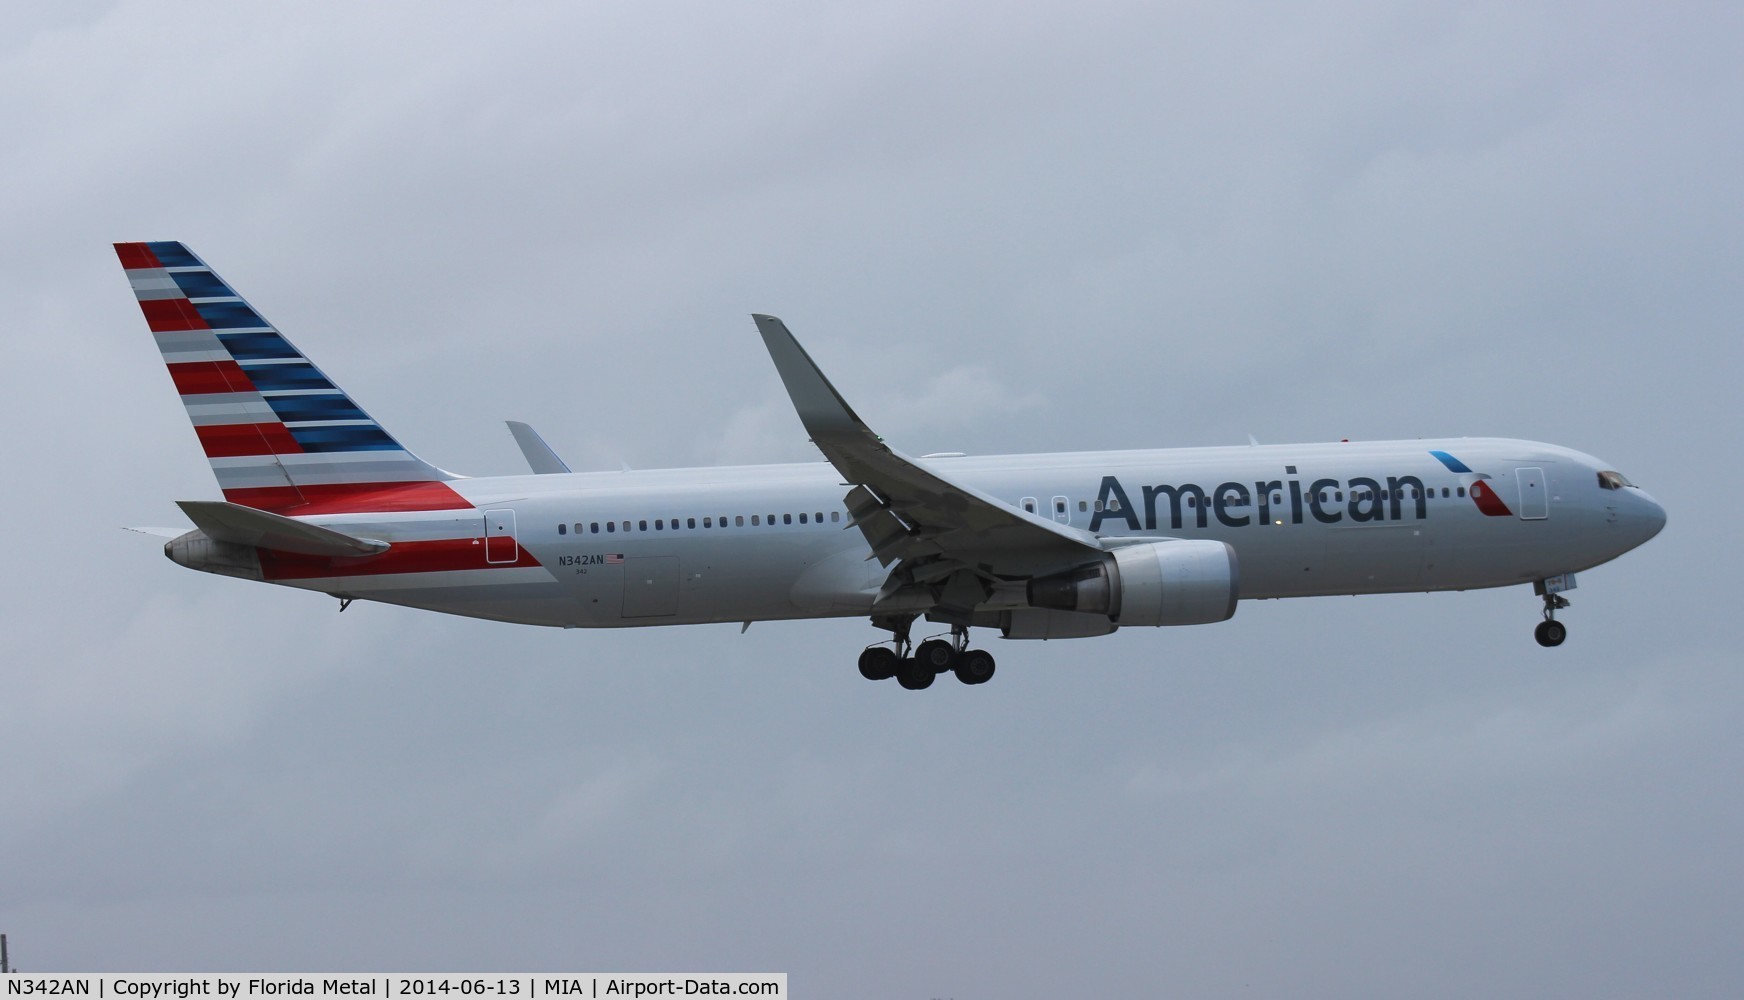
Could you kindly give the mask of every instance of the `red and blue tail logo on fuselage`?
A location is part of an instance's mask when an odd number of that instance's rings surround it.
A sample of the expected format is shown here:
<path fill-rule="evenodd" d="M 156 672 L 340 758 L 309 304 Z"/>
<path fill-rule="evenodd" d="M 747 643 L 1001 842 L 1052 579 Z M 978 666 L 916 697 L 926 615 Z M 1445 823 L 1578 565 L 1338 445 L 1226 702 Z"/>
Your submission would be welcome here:
<path fill-rule="evenodd" d="M 1498 517 L 1512 516 L 1512 512 L 1488 483 L 1488 474 L 1474 472 L 1470 467 L 1446 451 L 1432 450 L 1429 453 L 1451 471 L 1462 476 L 1472 476 L 1471 481 L 1467 485 L 1468 492 L 1478 509 L 1487 516 Z"/>

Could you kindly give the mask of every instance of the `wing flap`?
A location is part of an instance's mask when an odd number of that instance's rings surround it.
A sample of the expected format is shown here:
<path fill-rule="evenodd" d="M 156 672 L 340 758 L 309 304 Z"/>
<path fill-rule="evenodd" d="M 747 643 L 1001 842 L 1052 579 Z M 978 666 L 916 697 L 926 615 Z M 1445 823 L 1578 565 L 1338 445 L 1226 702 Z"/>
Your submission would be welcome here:
<path fill-rule="evenodd" d="M 220 501 L 178 501 L 178 506 L 208 536 L 216 540 L 249 546 L 302 554 L 336 557 L 373 555 L 387 550 L 391 545 L 384 541 L 357 537 L 329 528 L 257 509 Z"/>

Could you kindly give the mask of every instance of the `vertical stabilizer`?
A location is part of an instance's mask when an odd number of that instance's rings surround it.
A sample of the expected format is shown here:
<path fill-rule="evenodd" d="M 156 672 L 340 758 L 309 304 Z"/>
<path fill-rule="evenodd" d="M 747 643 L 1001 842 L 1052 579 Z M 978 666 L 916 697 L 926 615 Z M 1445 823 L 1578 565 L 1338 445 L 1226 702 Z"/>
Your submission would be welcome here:
<path fill-rule="evenodd" d="M 227 502 L 294 515 L 348 511 L 434 510 L 471 506 L 445 483 L 455 478 L 410 453 L 196 256 L 179 242 L 116 243 L 115 248 Z"/>

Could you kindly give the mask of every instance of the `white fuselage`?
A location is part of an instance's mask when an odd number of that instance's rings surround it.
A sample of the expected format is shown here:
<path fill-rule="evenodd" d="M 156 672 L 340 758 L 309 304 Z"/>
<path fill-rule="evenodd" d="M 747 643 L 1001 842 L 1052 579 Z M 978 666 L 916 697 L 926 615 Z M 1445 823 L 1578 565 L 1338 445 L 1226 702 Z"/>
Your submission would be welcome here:
<path fill-rule="evenodd" d="M 1216 540 L 1232 546 L 1239 561 L 1241 599 L 1471 589 L 1532 582 L 1606 562 L 1651 538 L 1665 521 L 1662 509 L 1638 488 L 1602 488 L 1599 460 L 1558 446 L 1509 439 L 1432 440 L 937 458 L 926 464 L 1012 506 L 1110 540 L 1124 536 Z M 457 479 L 450 486 L 477 509 L 315 516 L 308 520 L 393 544 L 402 555 L 426 546 L 442 553 L 427 564 L 379 557 L 305 561 L 292 571 L 265 565 L 267 580 L 328 593 L 498 620 L 566 627 L 612 627 L 869 615 L 889 575 L 847 513 L 841 473 L 822 463 Z"/>

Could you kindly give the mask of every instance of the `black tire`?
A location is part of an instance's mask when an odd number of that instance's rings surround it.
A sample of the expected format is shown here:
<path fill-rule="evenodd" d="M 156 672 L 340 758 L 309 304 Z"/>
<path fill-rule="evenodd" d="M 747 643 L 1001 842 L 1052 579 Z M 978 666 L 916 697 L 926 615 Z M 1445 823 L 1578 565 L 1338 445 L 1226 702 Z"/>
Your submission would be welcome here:
<path fill-rule="evenodd" d="M 937 676 L 935 672 L 911 658 L 902 659 L 895 675 L 899 685 L 908 690 L 923 690 L 931 686 Z"/>
<path fill-rule="evenodd" d="M 1548 620 L 1539 624 L 1535 630 L 1535 639 L 1543 647 L 1555 647 L 1561 645 L 1566 638 L 1567 632 L 1566 626 L 1560 622 L 1552 620 Z"/>
<path fill-rule="evenodd" d="M 940 639 L 932 639 L 921 643 L 916 649 L 914 658 L 916 663 L 931 669 L 936 673 L 941 673 L 951 669 L 956 658 L 956 652 L 950 643 Z"/>
<path fill-rule="evenodd" d="M 891 678 L 895 675 L 900 661 L 894 651 L 884 646 L 872 646 L 863 651 L 859 658 L 859 671 L 866 680 L 879 681 Z"/>
<path fill-rule="evenodd" d="M 958 680 L 967 685 L 977 685 L 990 680 L 996 670 L 993 656 L 985 651 L 972 649 L 966 651 L 958 657 L 953 669 Z"/>

